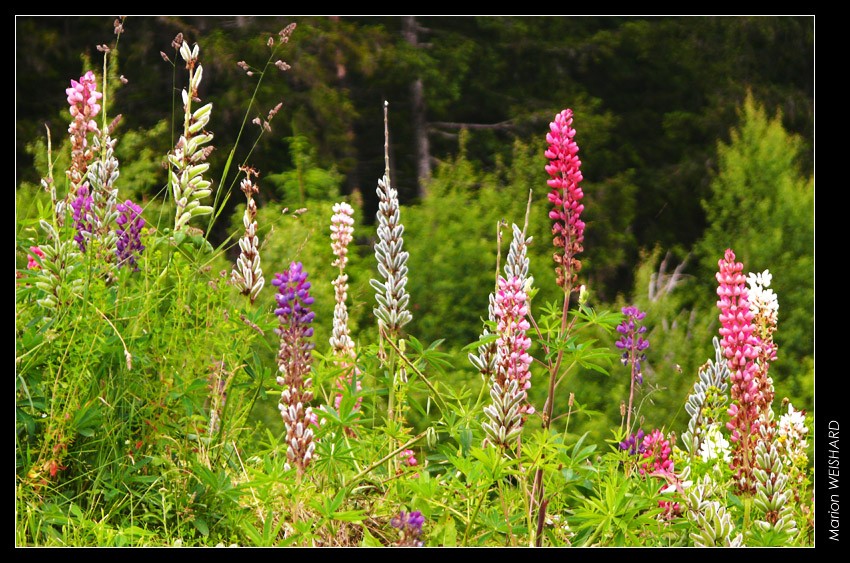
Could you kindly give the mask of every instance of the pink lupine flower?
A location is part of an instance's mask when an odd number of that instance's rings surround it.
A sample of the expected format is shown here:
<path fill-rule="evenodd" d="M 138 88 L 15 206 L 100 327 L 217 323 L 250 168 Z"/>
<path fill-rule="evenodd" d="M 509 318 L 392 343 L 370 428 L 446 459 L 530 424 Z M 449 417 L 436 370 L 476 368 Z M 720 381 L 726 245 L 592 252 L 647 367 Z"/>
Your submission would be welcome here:
<path fill-rule="evenodd" d="M 759 356 L 760 342 L 754 334 L 753 315 L 749 305 L 748 294 L 742 263 L 735 261 L 735 253 L 727 248 L 724 259 L 718 261 L 719 269 L 716 278 L 719 283 L 717 305 L 721 312 L 719 318 L 721 325 L 719 332 L 722 338 L 721 343 L 730 373 L 732 403 L 727 411 L 730 417 L 727 427 L 731 432 L 731 440 L 736 446 L 733 459 L 733 467 L 738 467 L 738 481 L 742 491 L 751 488 L 754 459 L 754 440 L 757 435 L 759 413 L 765 405 L 765 398 L 761 392 L 755 360 Z"/>
<path fill-rule="evenodd" d="M 95 118 L 101 109 L 101 105 L 96 102 L 102 98 L 102 94 L 96 91 L 97 83 L 96 77 L 92 71 L 88 71 L 77 81 L 71 79 L 71 87 L 66 89 L 67 99 L 73 119 L 68 130 L 72 143 L 72 151 L 71 164 L 67 174 L 70 181 L 69 195 L 75 195 L 78 188 L 84 180 L 88 164 L 94 156 L 88 147 L 87 134 L 92 133 L 100 133 Z"/>
<path fill-rule="evenodd" d="M 654 429 L 651 433 L 645 436 L 641 445 L 640 455 L 646 460 L 640 467 L 640 472 L 642 475 L 648 472 L 654 474 L 673 475 L 674 471 L 674 467 L 673 460 L 669 458 L 672 451 L 671 446 L 669 441 L 659 429 Z"/>
<path fill-rule="evenodd" d="M 408 449 L 406 449 L 399 453 L 399 457 L 409 466 L 414 466 L 418 465 L 418 461 L 415 456 L 415 451 Z"/>
<path fill-rule="evenodd" d="M 508 280 L 499 276 L 499 289 L 495 297 L 495 313 L 497 320 L 497 331 L 499 336 L 496 341 L 498 358 L 498 377 L 499 383 L 514 380 L 518 382 L 520 389 L 525 390 L 531 387 L 529 366 L 532 362 L 532 357 L 527 353 L 532 343 L 526 332 L 531 326 L 526 318 L 528 313 L 527 296 L 523 289 L 521 282 L 516 276 L 512 277 Z"/>
<path fill-rule="evenodd" d="M 575 283 L 582 263 L 574 257 L 583 251 L 583 246 L 585 223 L 580 219 L 584 206 L 581 202 L 584 195 L 579 184 L 583 178 L 580 170 L 581 162 L 577 155 L 579 148 L 574 139 L 576 131 L 572 126 L 573 114 L 571 109 L 565 109 L 555 116 L 555 120 L 550 123 L 550 131 L 546 137 L 549 146 L 544 155 L 551 161 L 545 168 L 551 178 L 547 181 L 551 191 L 548 196 L 549 200 L 554 206 L 548 215 L 554 222 L 552 229 L 553 243 L 557 250 L 554 256 L 558 285 L 569 291 Z"/>
<path fill-rule="evenodd" d="M 40 270 L 41 266 L 39 262 L 34 258 L 37 256 L 41 258 L 45 258 L 44 252 L 37 246 L 31 246 L 29 249 L 32 254 L 28 254 L 27 257 L 28 261 L 27 265 L 27 269 L 34 270 Z"/>

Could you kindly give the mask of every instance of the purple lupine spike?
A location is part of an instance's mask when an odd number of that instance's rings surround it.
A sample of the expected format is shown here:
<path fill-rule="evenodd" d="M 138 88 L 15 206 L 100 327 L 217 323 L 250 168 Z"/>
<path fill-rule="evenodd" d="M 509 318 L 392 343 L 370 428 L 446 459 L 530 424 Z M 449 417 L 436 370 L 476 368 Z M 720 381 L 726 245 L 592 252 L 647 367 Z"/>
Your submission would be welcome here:
<path fill-rule="evenodd" d="M 115 207 L 119 214 L 116 220 L 117 228 L 116 255 L 119 266 L 129 265 L 138 272 L 137 257 L 145 248 L 140 239 L 141 231 L 146 224 L 144 219 L 141 215 L 143 209 L 131 201 L 127 200 Z"/>
<path fill-rule="evenodd" d="M 633 306 L 621 308 L 625 318 L 616 329 L 621 336 L 614 346 L 624 351 L 621 358 L 623 365 L 630 365 L 630 391 L 626 421 L 626 430 L 630 429 L 631 416 L 634 397 L 635 384 L 643 384 L 643 378 L 641 365 L 646 359 L 645 351 L 649 346 L 649 342 L 641 336 L 646 332 L 646 327 L 639 324 L 645 317 L 646 313 Z"/>
<path fill-rule="evenodd" d="M 74 238 L 82 252 L 85 252 L 87 245 L 87 235 L 91 235 L 94 229 L 94 219 L 92 213 L 92 207 L 93 199 L 89 194 L 89 190 L 88 183 L 84 183 L 78 188 L 76 197 L 71 203 L 74 225 L 76 230 L 76 234 Z"/>
<path fill-rule="evenodd" d="M 391 525 L 401 531 L 401 537 L 398 541 L 397 546 L 407 546 L 420 547 L 424 546 L 424 542 L 420 540 L 422 529 L 425 519 L 420 511 L 413 511 L 409 513 L 401 511 L 397 516 L 391 519 Z"/>
<path fill-rule="evenodd" d="M 283 387 L 279 407 L 287 432 L 287 466 L 295 465 L 300 476 L 314 456 L 315 446 L 311 424 L 316 424 L 317 418 L 309 404 L 313 397 L 311 389 L 312 380 L 309 376 L 312 359 L 311 351 L 316 345 L 306 339 L 313 335 L 313 328 L 308 326 L 316 317 L 309 307 L 314 301 L 309 294 L 310 284 L 300 262 L 293 262 L 286 272 L 275 274 L 271 284 L 278 288 L 276 313 L 280 322 L 280 327 L 275 329 L 281 340 L 278 356 L 279 372 L 277 383 Z"/>

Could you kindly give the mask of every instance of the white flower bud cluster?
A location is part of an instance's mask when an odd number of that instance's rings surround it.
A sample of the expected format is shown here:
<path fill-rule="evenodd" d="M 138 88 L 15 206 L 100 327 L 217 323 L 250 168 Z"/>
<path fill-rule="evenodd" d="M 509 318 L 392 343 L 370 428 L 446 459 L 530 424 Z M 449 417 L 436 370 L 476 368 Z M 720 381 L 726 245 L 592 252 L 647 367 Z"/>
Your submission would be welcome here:
<path fill-rule="evenodd" d="M 205 130 L 210 118 L 213 104 L 209 103 L 192 112 L 192 101 L 199 101 L 197 93 L 203 74 L 203 67 L 197 63 L 199 48 L 197 44 L 190 50 L 187 42 L 183 42 L 180 48 L 180 55 L 186 61 L 189 72 L 189 91 L 184 89 L 181 94 L 184 107 L 184 131 L 168 159 L 173 168 L 170 172 L 170 180 L 176 208 L 174 231 L 182 229 L 191 218 L 211 214 L 214 208 L 202 205 L 200 200 L 212 194 L 211 183 L 202 176 L 209 168 L 209 164 L 204 161 L 209 153 L 205 145 L 213 140 L 213 135 Z"/>
<path fill-rule="evenodd" d="M 260 265 L 259 242 L 257 234 L 257 207 L 253 196 L 259 192 L 258 186 L 251 180 L 252 170 L 245 170 L 247 176 L 241 183 L 241 190 L 245 193 L 247 200 L 246 208 L 243 216 L 244 236 L 239 240 L 240 254 L 231 274 L 231 280 L 240 290 L 242 294 L 248 296 L 252 305 L 264 286 L 263 272 Z"/>
<path fill-rule="evenodd" d="M 383 329 L 388 332 L 398 334 L 402 327 L 412 320 L 412 314 L 406 309 L 410 298 L 405 289 L 408 270 L 407 266 L 408 252 L 403 251 L 403 226 L 400 222 L 400 211 L 397 191 L 390 185 L 389 177 L 385 174 L 383 178 L 378 181 L 377 194 L 379 198 L 378 223 L 377 231 L 378 241 L 374 248 L 378 269 L 384 281 L 370 280 L 370 285 L 375 289 L 378 306 L 373 311 Z"/>

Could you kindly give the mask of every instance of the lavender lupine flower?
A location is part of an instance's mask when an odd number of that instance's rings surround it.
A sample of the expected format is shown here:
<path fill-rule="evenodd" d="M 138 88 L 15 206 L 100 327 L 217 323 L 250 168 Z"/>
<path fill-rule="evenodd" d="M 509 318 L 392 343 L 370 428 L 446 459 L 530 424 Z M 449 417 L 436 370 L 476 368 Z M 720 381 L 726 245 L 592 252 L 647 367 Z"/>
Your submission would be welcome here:
<path fill-rule="evenodd" d="M 644 445 L 643 443 L 645 435 L 644 431 L 640 428 L 636 433 L 630 434 L 627 439 L 619 443 L 619 448 L 622 450 L 626 450 L 631 455 L 644 454 Z"/>
<path fill-rule="evenodd" d="M 309 294 L 310 284 L 300 262 L 292 262 L 287 272 L 275 274 L 272 284 L 278 288 L 276 299 L 278 306 L 275 312 L 280 322 L 279 328 L 275 329 L 281 340 L 278 356 L 279 372 L 277 383 L 283 387 L 279 407 L 287 432 L 287 467 L 295 464 L 299 477 L 314 456 L 315 446 L 311 424 L 315 424 L 316 418 L 309 404 L 313 397 L 311 389 L 312 380 L 309 376 L 312 359 L 311 352 L 315 345 L 307 339 L 313 336 L 313 329 L 309 326 L 316 315 L 309 309 L 314 300 Z"/>
<path fill-rule="evenodd" d="M 246 208 L 243 215 L 244 236 L 239 240 L 240 254 L 231 272 L 231 280 L 240 290 L 242 294 L 248 296 L 252 305 L 265 284 L 262 271 L 260 266 L 259 243 L 257 232 L 257 208 L 254 197 L 259 191 L 258 187 L 251 179 L 252 174 L 258 174 L 254 169 L 246 167 L 239 168 L 246 173 L 246 177 L 242 181 L 240 187 L 247 199 Z"/>
<path fill-rule="evenodd" d="M 358 377 L 359 371 L 354 364 L 356 357 L 355 344 L 350 335 L 346 302 L 348 287 L 348 275 L 343 271 L 348 261 L 348 246 L 353 240 L 354 209 L 345 202 L 335 203 L 332 209 L 333 213 L 331 220 L 331 247 L 336 258 L 332 264 L 339 269 L 339 274 L 333 282 L 335 297 L 333 326 L 330 343 L 338 365 L 343 368 L 343 372 L 335 384 L 340 391 L 334 398 L 334 407 L 339 410 L 342 399 L 342 392 L 354 385 L 358 393 L 362 388 Z M 362 399 L 358 398 L 354 408 L 359 409 Z"/>
<path fill-rule="evenodd" d="M 580 219 L 584 206 L 581 202 L 584 195 L 579 184 L 583 178 L 580 168 L 581 162 L 577 155 L 579 148 L 574 139 L 576 131 L 572 126 L 573 114 L 572 109 L 565 109 L 555 116 L 555 120 L 550 123 L 550 130 L 546 137 L 549 146 L 544 155 L 551 161 L 545 168 L 551 178 L 547 181 L 551 191 L 548 196 L 553 207 L 548 216 L 555 222 L 552 227 L 553 243 L 556 248 L 554 259 L 556 263 L 557 284 L 567 291 L 571 290 L 576 281 L 578 272 L 581 268 L 581 263 L 576 257 L 583 249 L 585 223 Z"/>
<path fill-rule="evenodd" d="M 129 200 L 115 206 L 118 213 L 116 220 L 117 228 L 116 255 L 119 267 L 126 264 L 132 267 L 134 271 L 138 271 L 137 258 L 145 248 L 140 239 L 141 231 L 146 224 L 144 219 L 141 215 L 142 208 Z"/>
<path fill-rule="evenodd" d="M 621 334 L 620 339 L 615 343 L 616 347 L 624 351 L 621 360 L 624 365 L 631 365 L 630 386 L 630 393 L 627 414 L 626 428 L 630 430 L 630 424 L 634 395 L 635 383 L 642 384 L 643 380 L 641 368 L 641 362 L 646 360 L 645 350 L 649 347 L 649 342 L 641 336 L 646 332 L 646 326 L 639 326 L 639 322 L 645 318 L 646 313 L 640 311 L 637 307 L 632 306 L 622 308 L 622 312 L 626 317 L 617 328 L 617 332 Z"/>
<path fill-rule="evenodd" d="M 93 200 L 89 193 L 89 188 L 87 183 L 83 183 L 77 190 L 75 199 L 71 202 L 71 206 L 76 234 L 74 238 L 82 252 L 86 252 L 87 242 L 95 228 L 95 219 L 92 213 L 92 204 Z"/>
<path fill-rule="evenodd" d="M 391 525 L 401 531 L 401 536 L 396 545 L 401 546 L 405 546 L 420 547 L 424 546 L 424 542 L 419 539 L 422 533 L 422 527 L 424 523 L 424 517 L 419 510 L 408 513 L 401 511 L 397 516 L 391 519 Z"/>

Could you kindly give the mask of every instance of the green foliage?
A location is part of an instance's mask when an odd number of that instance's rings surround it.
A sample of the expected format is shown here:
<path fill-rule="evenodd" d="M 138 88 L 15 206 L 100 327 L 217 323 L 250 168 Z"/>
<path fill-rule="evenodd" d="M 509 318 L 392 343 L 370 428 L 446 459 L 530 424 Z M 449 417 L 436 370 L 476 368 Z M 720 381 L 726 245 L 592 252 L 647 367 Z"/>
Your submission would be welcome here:
<path fill-rule="evenodd" d="M 777 397 L 787 396 L 796 404 L 813 405 L 811 360 L 814 350 L 813 311 L 814 304 L 814 179 L 800 172 L 804 144 L 800 138 L 786 132 L 779 116 L 769 118 L 765 108 L 749 96 L 740 110 L 740 124 L 732 131 L 731 142 L 718 145 L 719 171 L 711 186 L 711 195 L 704 203 L 709 225 L 698 249 L 703 272 L 717 271 L 717 263 L 726 248 L 732 248 L 747 272 L 760 272 L 768 268 L 774 275 L 772 287 L 779 299 L 779 318 L 775 340 L 779 347 L 778 358 L 770 370 L 777 387 Z"/>
<path fill-rule="evenodd" d="M 356 84 L 373 75 L 376 84 L 397 86 L 420 74 L 441 96 L 430 108 L 444 116 L 464 100 L 475 57 L 497 66 L 506 43 L 517 42 L 517 58 L 548 51 L 547 40 L 571 30 L 590 52 L 568 57 L 590 68 L 594 59 L 661 48 L 637 45 L 658 28 L 677 30 L 676 20 L 608 22 L 609 33 L 581 29 L 570 18 L 427 20 L 448 32 L 432 52 L 401 41 L 386 20 L 315 19 L 295 57 L 305 65 L 288 86 L 304 104 L 283 120 L 300 134 L 260 137 L 249 151 L 288 144 L 290 162 L 277 160 L 259 180 L 258 239 L 267 286 L 253 305 L 229 281 L 245 204 L 231 202 L 230 174 L 245 155 L 237 142 L 209 167 L 221 177 L 213 212 L 224 242 L 196 229 L 173 233 L 162 157 L 172 144 L 166 120 L 155 120 L 119 135 L 120 199 L 147 197 L 139 270 L 113 267 L 96 238 L 79 253 L 71 218 L 59 225 L 48 192 L 24 180 L 16 192 L 16 544 L 22 546 L 390 546 L 409 541 L 394 524 L 401 512 L 419 511 L 425 518 L 421 539 L 427 546 L 682 546 L 731 543 L 738 532 L 745 545 L 812 545 L 811 472 L 804 454 L 785 467 L 781 449 L 759 448 L 770 475 L 788 475 L 781 497 L 736 496 L 729 464 L 672 448 L 670 472 L 646 471 L 652 451 L 631 455 L 617 446 L 626 437 L 618 412 L 629 385 L 614 344 L 624 296 L 612 300 L 610 280 L 623 274 L 641 238 L 629 228 L 645 212 L 637 209 L 643 170 L 596 164 L 599 175 L 587 181 L 588 237 L 580 277 L 590 290 L 571 302 L 555 284 L 541 144 L 461 132 L 459 154 L 438 164 L 424 200 L 403 209 L 413 320 L 399 338 L 378 335 L 373 314 L 373 237 L 358 190 L 343 198 L 344 175 L 355 169 L 350 142 L 357 118 L 354 93 L 331 87 L 334 62 L 339 83 Z M 802 314 L 789 314 L 777 334 L 807 335 L 808 250 L 774 229 L 809 229 L 810 182 L 801 190 L 793 153 L 799 146 L 750 101 L 730 145 L 720 145 L 721 168 L 706 209 L 712 224 L 699 253 L 704 262 L 728 233 L 744 259 L 772 268 L 783 311 L 802 303 Z M 712 275 L 688 279 L 656 250 L 640 254 L 631 303 L 647 311 L 649 354 L 637 412 L 643 428 L 688 429 L 684 406 L 716 330 Z M 508 226 L 526 222 L 529 237 L 532 382 L 521 440 L 505 449 L 488 444 L 483 426 L 490 386 L 475 375 L 466 353 L 477 349 L 488 300 L 509 243 Z M 316 316 L 311 369 L 316 455 L 303 473 L 288 467 L 286 433 L 278 409 L 278 322 L 272 278 L 298 260 L 309 274 Z M 355 209 L 355 236 L 347 263 L 349 327 L 357 347 L 353 367 L 330 352 L 334 299 L 329 230 L 332 204 L 348 198 Z M 587 163 L 617 157 L 622 121 L 580 86 L 567 82 L 553 89 L 583 106 Z M 240 98 L 211 84 L 205 95 L 228 122 L 243 106 Z M 224 29 L 206 30 L 200 17 L 198 33 L 211 37 L 209 52 L 238 54 Z M 796 524 L 777 536 L 762 525 L 792 494 L 795 502 L 782 510 Z M 552 110 L 544 99 L 513 102 L 522 123 Z M 68 141 L 53 139 L 53 170 L 67 167 Z M 31 144 L 39 177 L 49 173 L 44 140 Z M 812 385 L 797 371 L 782 383 L 807 398 Z M 786 306 L 780 281 L 785 274 L 804 287 Z M 263 59 L 269 34 L 255 32 L 249 55 Z M 748 206 L 760 210 L 749 224 L 723 210 Z M 807 368 L 813 365 L 804 344 L 786 347 Z M 248 104 L 248 116 L 272 96 L 259 88 Z M 668 114 L 671 130 L 685 128 L 693 116 Z M 236 72 L 212 56 L 208 74 Z M 640 162 L 635 144 L 623 147 L 623 162 Z M 35 244 L 46 254 L 31 270 L 27 257 Z M 495 46 L 473 40 L 480 30 L 500 38 Z M 344 373 L 355 372 L 362 387 L 337 383 Z M 47 29 L 36 33 L 50 45 L 62 44 Z M 399 76 L 380 75 L 397 58 Z M 534 81 L 529 90 L 539 95 L 551 85 Z M 522 43 L 529 31 L 540 31 L 540 42 Z M 717 396 L 713 419 L 725 416 Z M 107 78 L 115 83 L 118 68 L 114 61 Z M 764 232 L 784 239 L 758 241 Z M 496 147 L 484 160 L 475 152 Z"/>

